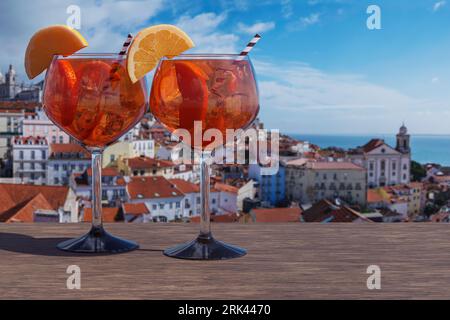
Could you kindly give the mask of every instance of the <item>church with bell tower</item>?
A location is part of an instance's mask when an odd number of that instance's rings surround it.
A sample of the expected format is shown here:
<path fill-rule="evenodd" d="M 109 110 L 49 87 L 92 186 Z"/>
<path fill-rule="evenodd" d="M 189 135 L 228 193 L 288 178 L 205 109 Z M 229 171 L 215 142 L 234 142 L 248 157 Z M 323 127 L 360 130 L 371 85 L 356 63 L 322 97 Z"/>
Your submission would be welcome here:
<path fill-rule="evenodd" d="M 19 84 L 18 81 L 16 72 L 13 66 L 9 65 L 8 71 L 3 75 L 0 71 L 0 101 L 9 101 L 13 100 L 28 101 L 40 102 L 42 94 L 43 81 L 36 84 L 27 85 L 23 82 Z"/>
<path fill-rule="evenodd" d="M 348 156 L 349 160 L 358 165 L 364 167 L 367 171 L 368 186 L 372 188 L 396 185 L 410 183 L 411 152 L 410 143 L 410 136 L 404 123 L 402 124 L 396 136 L 396 143 L 395 148 L 389 145 L 382 139 L 373 139 L 364 145 L 348 151 Z"/>

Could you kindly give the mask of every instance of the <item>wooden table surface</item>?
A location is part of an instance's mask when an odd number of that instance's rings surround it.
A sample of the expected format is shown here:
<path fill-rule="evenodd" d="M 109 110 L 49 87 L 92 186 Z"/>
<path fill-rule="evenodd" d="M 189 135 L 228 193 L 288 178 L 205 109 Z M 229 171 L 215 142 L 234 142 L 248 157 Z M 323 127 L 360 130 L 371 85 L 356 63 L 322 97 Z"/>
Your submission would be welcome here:
<path fill-rule="evenodd" d="M 162 255 L 162 250 L 172 245 L 191 240 L 197 232 L 198 224 L 109 224 L 105 227 L 114 234 L 140 242 L 141 249 L 133 252 L 115 255 L 80 255 L 64 253 L 54 248 L 61 240 L 80 235 L 89 229 L 89 224 L 0 224 L 0 299 L 228 299 L 316 299 L 323 298 L 382 299 L 386 298 L 417 299 L 450 299 L 450 226 L 445 224 L 419 223 L 389 224 L 345 224 L 341 223 L 319 224 L 292 223 L 288 224 L 213 224 L 213 231 L 218 239 L 247 248 L 249 253 L 243 258 L 226 261 L 187 261 L 168 258 Z M 81 290 L 69 290 L 66 286 L 68 265 L 78 265 L 81 269 Z M 368 290 L 366 282 L 368 277 L 366 270 L 369 265 L 378 265 L 381 269 L 381 290 Z"/>

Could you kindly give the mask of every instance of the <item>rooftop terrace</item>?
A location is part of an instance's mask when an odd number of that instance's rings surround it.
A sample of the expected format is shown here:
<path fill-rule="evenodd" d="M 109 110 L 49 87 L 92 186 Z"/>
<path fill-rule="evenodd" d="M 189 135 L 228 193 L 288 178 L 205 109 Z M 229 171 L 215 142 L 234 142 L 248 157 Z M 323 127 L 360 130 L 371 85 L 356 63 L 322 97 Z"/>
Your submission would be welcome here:
<path fill-rule="evenodd" d="M 55 250 L 55 245 L 62 240 L 79 235 L 90 228 L 88 224 L 0 224 L 0 298 L 55 299 L 77 298 L 84 299 L 238 299 L 365 298 L 421 298 L 450 299 L 450 226 L 446 224 L 419 223 L 389 224 L 347 224 L 343 223 L 321 224 L 212 224 L 217 238 L 249 249 L 247 256 L 236 260 L 204 262 L 171 259 L 162 255 L 162 250 L 172 245 L 191 239 L 197 231 L 198 224 L 108 224 L 107 228 L 113 233 L 139 242 L 142 249 L 133 252 L 117 255 L 95 256 L 69 254 Z M 366 270 L 372 263 L 381 267 L 381 290 L 368 290 L 366 286 L 367 275 Z M 70 290 L 66 289 L 67 267 L 75 264 L 81 267 L 81 290 Z"/>

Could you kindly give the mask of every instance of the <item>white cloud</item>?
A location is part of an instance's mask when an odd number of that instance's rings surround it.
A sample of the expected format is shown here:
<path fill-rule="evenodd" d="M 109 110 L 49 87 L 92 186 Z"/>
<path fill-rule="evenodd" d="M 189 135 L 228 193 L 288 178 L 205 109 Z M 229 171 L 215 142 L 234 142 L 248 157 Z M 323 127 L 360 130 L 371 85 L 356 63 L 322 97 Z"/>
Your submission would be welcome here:
<path fill-rule="evenodd" d="M 225 13 L 218 15 L 214 13 L 203 13 L 192 17 L 187 15 L 180 17 L 178 21 L 174 23 L 188 33 L 195 43 L 196 47 L 191 50 L 194 52 L 223 53 L 237 53 L 236 44 L 240 38 L 233 33 L 229 33 L 218 31 L 217 29 L 222 22 L 224 22 L 227 17 Z"/>
<path fill-rule="evenodd" d="M 281 12 L 283 17 L 287 19 L 291 17 L 293 14 L 293 9 L 292 5 L 291 0 L 282 0 L 281 3 Z"/>
<path fill-rule="evenodd" d="M 436 2 L 433 6 L 433 11 L 437 12 L 435 11 L 437 11 L 446 5 L 446 0 L 444 0 Z"/>
<path fill-rule="evenodd" d="M 440 82 L 440 81 L 439 77 L 433 77 L 431 81 L 433 84 L 436 84 Z"/>
<path fill-rule="evenodd" d="M 253 34 L 266 32 L 271 30 L 275 28 L 275 23 L 271 21 L 269 22 L 259 22 L 252 25 L 246 25 L 242 23 L 238 23 L 237 28 L 238 26 L 238 31 L 243 33 L 250 34 L 254 35 Z"/>
<path fill-rule="evenodd" d="M 81 0 L 76 1 L 70 0 L 53 0 L 39 1 L 17 0 L 1 0 L 0 21 L 1 27 L 4 32 L 0 33 L 0 41 L 3 45 L 0 51 L 0 62 L 6 65 L 11 63 L 16 67 L 20 80 L 26 80 L 23 65 L 24 54 L 28 41 L 35 31 L 43 27 L 54 24 L 65 24 L 69 16 L 66 12 L 67 7 L 72 4 L 78 5 L 81 10 L 81 32 L 89 43 L 89 47 L 83 50 L 87 52 L 104 52 L 108 51 L 115 52 L 119 50 L 128 32 L 136 32 L 152 18 L 163 9 L 163 0 L 122 1 L 102 0 L 104 1 Z"/>
<path fill-rule="evenodd" d="M 313 25 L 319 22 L 320 20 L 320 14 L 318 13 L 313 13 L 308 16 L 304 17 L 301 17 L 300 20 L 301 24 L 306 27 L 306 26 Z"/>
<path fill-rule="evenodd" d="M 426 102 L 406 95 L 394 89 L 372 83 L 360 75 L 336 74 L 327 73 L 302 63 L 270 63 L 259 61 L 254 61 L 256 73 L 260 80 L 259 84 L 261 104 L 261 117 L 269 128 L 278 128 L 286 132 L 299 132 L 318 133 L 323 132 L 360 133 L 389 131 L 391 127 L 395 127 L 399 121 L 405 120 L 405 114 L 412 116 L 416 112 L 423 112 L 423 105 L 432 106 L 432 101 Z"/>

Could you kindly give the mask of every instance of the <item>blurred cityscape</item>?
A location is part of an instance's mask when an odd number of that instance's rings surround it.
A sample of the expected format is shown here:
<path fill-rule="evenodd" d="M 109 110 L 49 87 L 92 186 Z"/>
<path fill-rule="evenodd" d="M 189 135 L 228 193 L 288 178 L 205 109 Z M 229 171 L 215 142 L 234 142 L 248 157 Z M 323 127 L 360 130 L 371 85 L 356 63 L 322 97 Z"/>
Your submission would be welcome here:
<path fill-rule="evenodd" d="M 270 222 L 450 222 L 450 169 L 437 164 L 420 164 L 411 160 L 410 136 L 404 123 L 398 130 L 395 146 L 388 145 L 384 140 L 375 138 L 363 145 L 347 150 L 334 147 L 322 149 L 313 144 L 284 135 L 280 136 L 280 165 L 277 175 L 263 175 L 261 166 L 256 164 L 236 165 L 212 165 L 210 205 L 213 221 L 241 223 Z M 0 72 L 0 222 L 89 222 L 92 215 L 90 154 L 47 118 L 41 103 L 43 82 L 27 85 L 18 81 L 14 68 L 11 64 L 4 75 Z M 102 186 L 103 216 L 104 222 L 198 222 L 200 212 L 199 169 L 197 164 L 175 164 L 182 154 L 177 141 L 148 113 L 138 125 L 104 152 Z M 253 126 L 263 130 L 264 124 L 258 119 Z"/>

